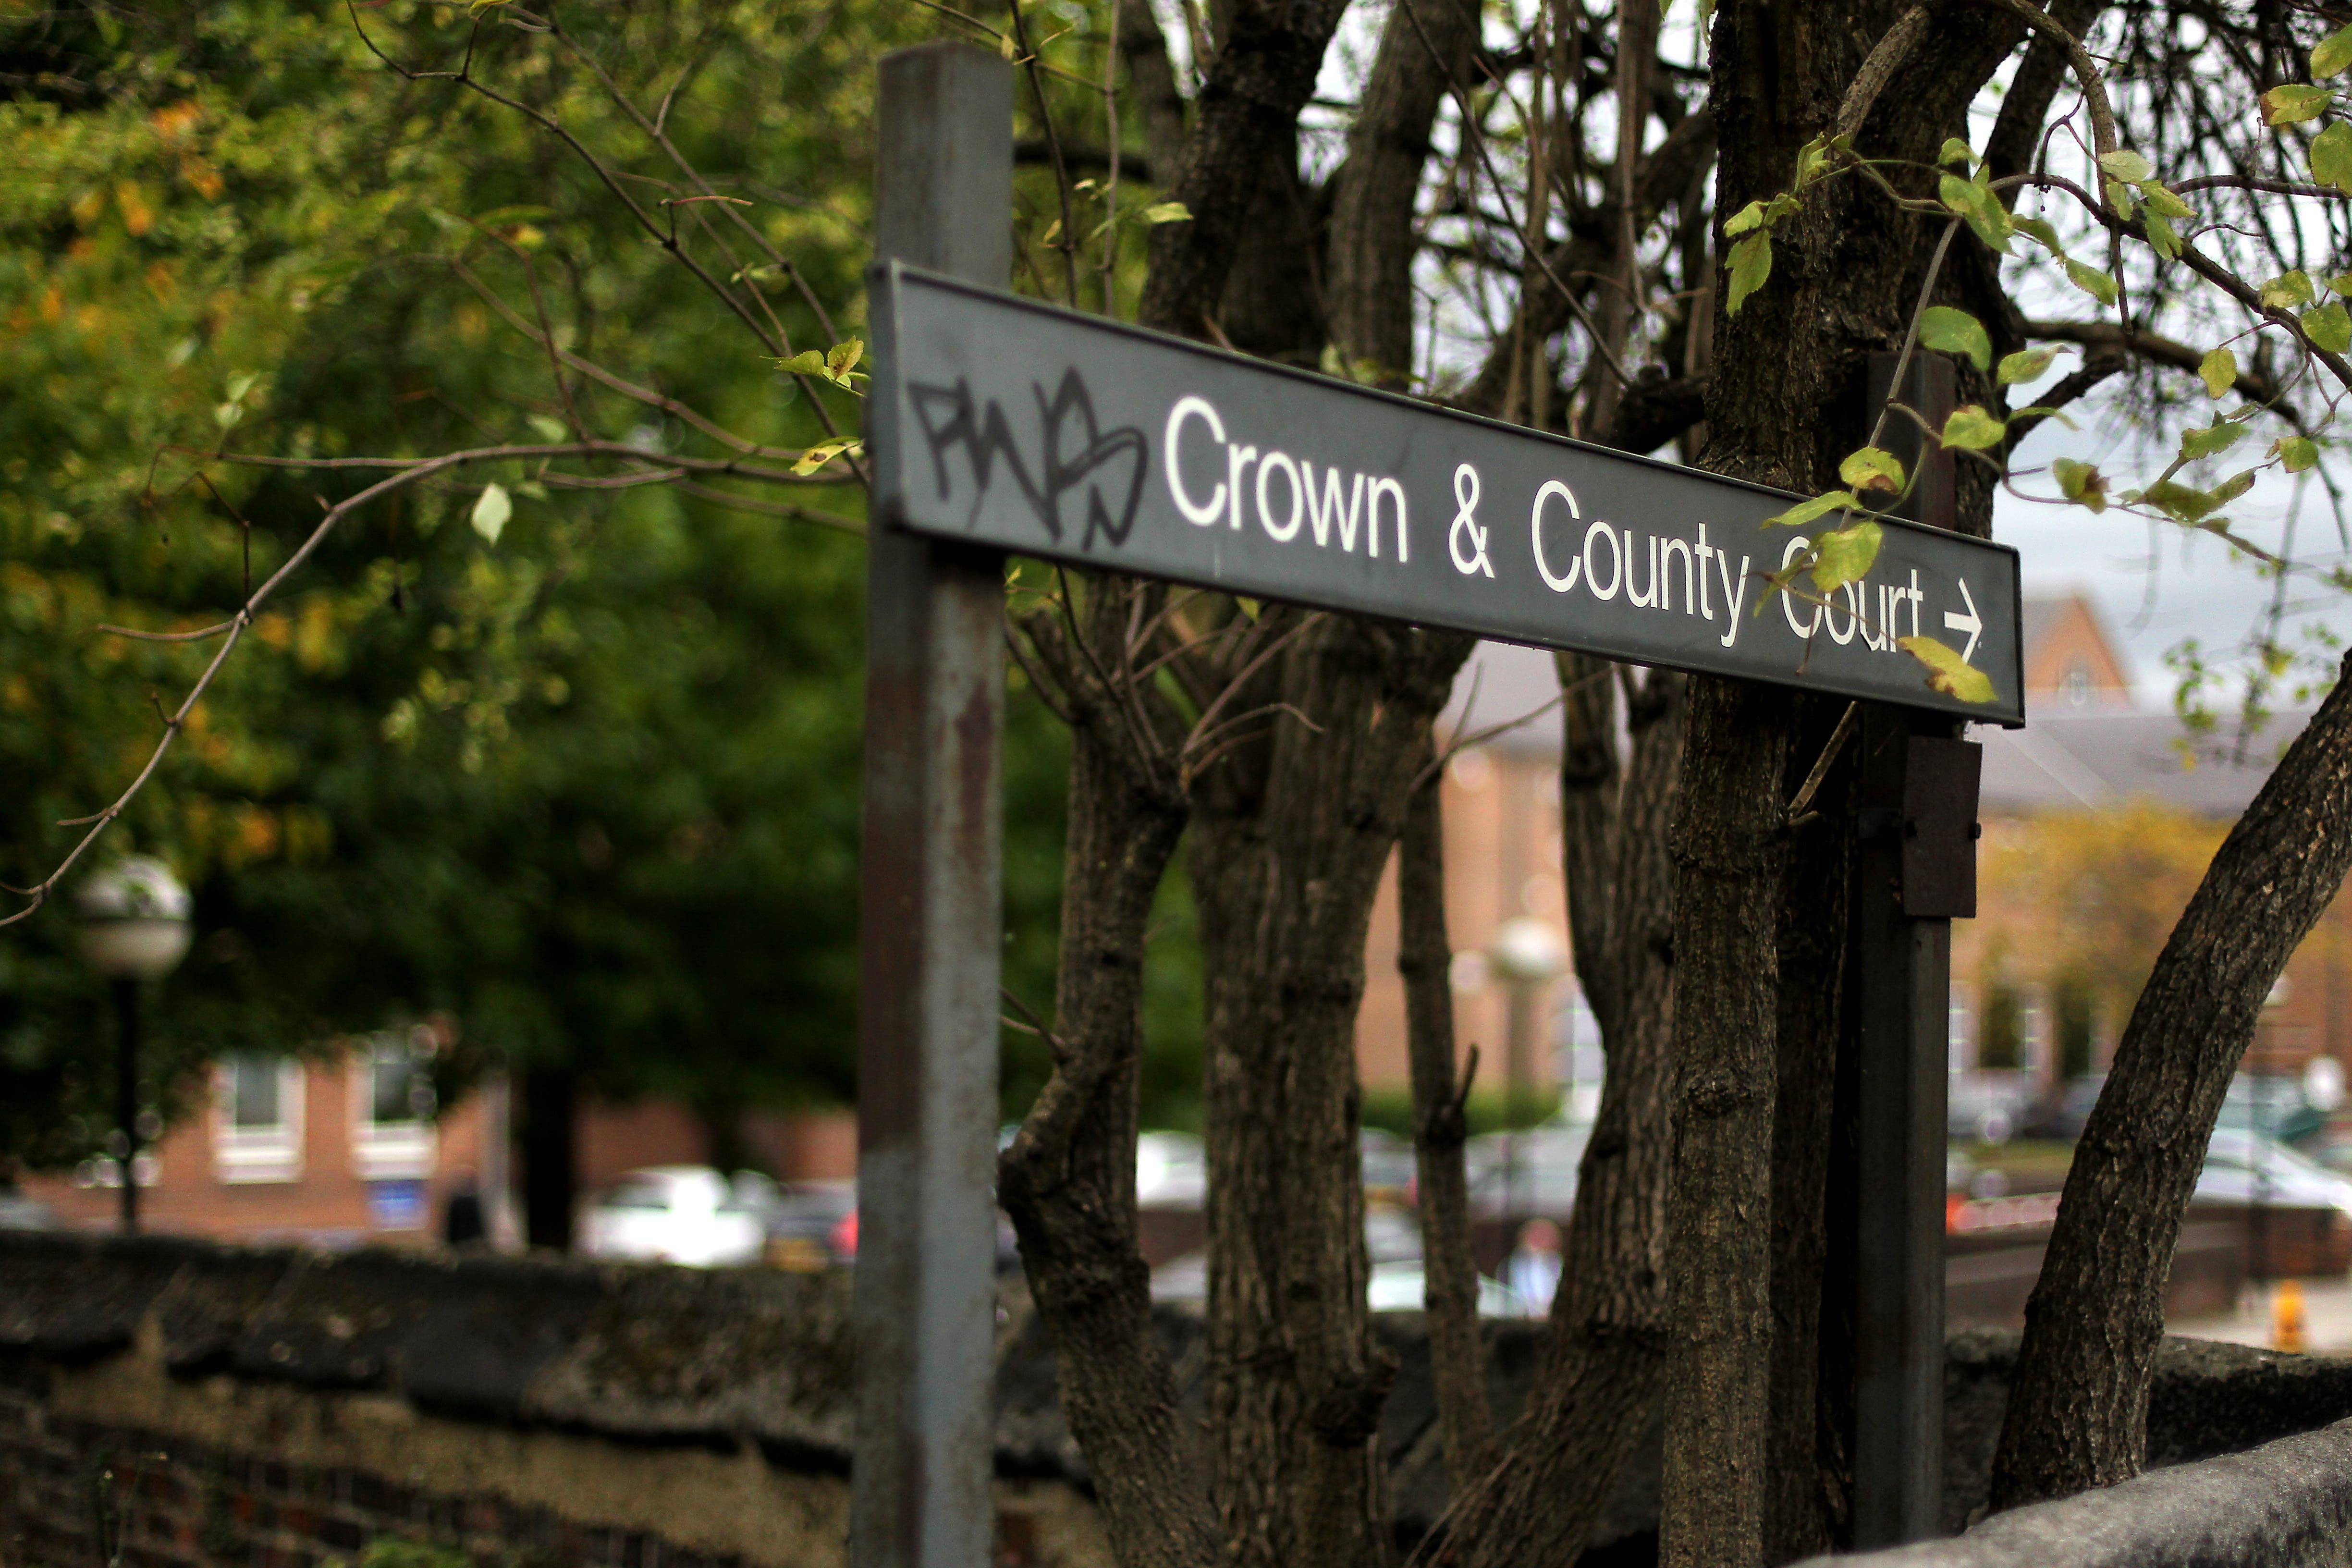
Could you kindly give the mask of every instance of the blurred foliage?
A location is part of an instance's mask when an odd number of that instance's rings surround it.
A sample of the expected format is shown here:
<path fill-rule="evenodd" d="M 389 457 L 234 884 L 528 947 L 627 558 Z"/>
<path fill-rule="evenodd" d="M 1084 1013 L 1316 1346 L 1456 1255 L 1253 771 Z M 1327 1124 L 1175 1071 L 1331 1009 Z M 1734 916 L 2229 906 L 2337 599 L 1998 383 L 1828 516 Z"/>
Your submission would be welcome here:
<path fill-rule="evenodd" d="M 184 631 L 221 622 L 369 472 L 246 467 L 219 456 L 399 457 L 588 435 L 656 454 L 727 455 L 694 423 L 549 363 L 551 342 L 761 445 L 798 447 L 856 424 L 855 398 L 780 377 L 760 336 L 629 214 L 616 185 L 758 318 L 795 350 L 861 332 L 873 58 L 931 33 L 929 16 L 871 4 L 809 11 L 730 0 L 566 8 L 562 39 L 505 25 L 496 8 L 408 3 L 51 6 L 0 4 L 0 879 L 20 887 L 44 877 L 135 773 L 218 642 L 135 642 L 100 626 Z M 199 944 L 153 1008 L 157 1097 L 184 1111 L 209 1058 L 233 1047 L 318 1048 L 346 1032 L 440 1011 L 460 1026 L 445 1089 L 489 1067 L 572 1066 L 593 1093 L 677 1096 L 710 1118 L 853 1093 L 863 545 L 848 532 L 772 515 L 749 490 L 571 487 L 544 461 L 502 461 L 454 471 L 357 511 L 270 604 L 154 778 L 95 853 L 162 853 L 197 891 Z M 69 1162 L 103 1135 L 108 1027 L 61 900 L 0 937 L 0 1161 Z M 1051 1008 L 1066 738 L 1016 689 L 1008 740 L 1007 985 L 1043 1014 Z M 1197 977 L 1185 969 L 1190 901 L 1175 896 L 1152 992 L 1178 1050 L 1152 1074 L 1157 1093 L 1197 1096 Z M 661 204 L 693 189 L 630 110 L 663 105 L 662 131 L 705 180 L 742 206 Z M 1024 1106 L 1048 1065 L 1035 1042 L 1008 1036 L 1007 1110 Z M 862 527 L 863 494 L 849 486 L 792 490 L 793 504 Z M 522 110 L 446 79 L 407 80 L 373 51 L 420 69 L 467 70 Z M 799 270 L 806 293 L 730 226 L 735 212 Z M 480 527 L 476 503 L 493 481 L 513 500 L 503 527 Z M 604 164 L 607 180 L 523 110 L 560 125 Z"/>
<path fill-rule="evenodd" d="M 1985 892 L 1974 931 L 1997 994 L 1988 999 L 1983 1032 L 1989 1042 L 2003 1033 L 1996 1005 L 2002 996 L 2013 1015 L 2016 986 L 2033 984 L 2064 994 L 2078 1035 L 2077 1054 L 2087 1052 L 2093 1011 L 2103 1012 L 2119 1032 L 2164 943 L 2229 828 L 2225 822 L 2142 800 L 2111 810 L 2047 814 L 2020 821 L 1987 823 L 1981 874 Z M 2013 1017 L 2005 1022 L 2010 1037 L 2019 1027 Z"/>

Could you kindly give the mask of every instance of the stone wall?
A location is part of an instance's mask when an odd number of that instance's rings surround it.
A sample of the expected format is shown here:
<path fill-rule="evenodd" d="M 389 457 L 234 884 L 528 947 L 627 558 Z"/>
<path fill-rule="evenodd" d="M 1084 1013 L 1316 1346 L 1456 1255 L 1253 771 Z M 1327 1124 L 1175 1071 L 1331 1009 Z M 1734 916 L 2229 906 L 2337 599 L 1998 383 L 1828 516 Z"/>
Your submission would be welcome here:
<path fill-rule="evenodd" d="M 0 1566 L 19 1568 L 191 1568 L 212 1563 L 305 1568 L 390 1535 L 454 1548 L 486 1564 L 814 1568 L 845 1566 L 854 1371 L 847 1277 L 390 1252 L 318 1254 L 163 1239 L 0 1234 Z M 997 1568 L 1109 1568 L 1087 1471 L 1056 1407 L 1051 1350 L 1018 1287 L 1006 1290 L 996 1352 Z M 2233 1452 L 2352 1416 L 2352 1361 L 2168 1341 L 2151 1400 L 2151 1459 L 2167 1465 Z M 1418 1541 L 1444 1504 L 1433 1396 L 1417 1313 L 1377 1321 L 1402 1369 L 1383 1413 L 1381 1438 L 1400 1545 Z M 1947 1527 L 1957 1531 L 1979 1510 L 2017 1342 L 2013 1332 L 1972 1331 L 1953 1336 L 1947 1373 Z M 1647 1454 L 1624 1479 L 1588 1564 L 1654 1562 L 1658 1460 L 1654 1430 Z M 1498 1415 L 1515 1415 L 1540 1348 L 1540 1325 L 1496 1322 L 1487 1333 Z M 1158 1320 L 1186 1397 L 1198 1406 L 1203 1351 L 1198 1319 L 1171 1310 Z"/>

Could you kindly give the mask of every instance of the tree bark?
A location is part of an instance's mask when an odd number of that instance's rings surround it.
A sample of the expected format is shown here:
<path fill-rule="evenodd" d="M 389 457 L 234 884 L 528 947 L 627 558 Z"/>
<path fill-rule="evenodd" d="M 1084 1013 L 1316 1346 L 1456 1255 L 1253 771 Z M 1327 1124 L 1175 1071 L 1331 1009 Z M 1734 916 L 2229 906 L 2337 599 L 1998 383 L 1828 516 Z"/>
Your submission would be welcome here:
<path fill-rule="evenodd" d="M 1279 711 L 1266 718 L 1264 737 L 1217 763 L 1196 788 L 1190 867 L 1200 915 L 1206 987 L 1211 1478 L 1224 1563 L 1237 1568 L 1363 1568 L 1386 1557 L 1388 1523 L 1372 1440 L 1394 1365 L 1370 1334 L 1353 1045 L 1371 898 L 1402 822 L 1430 723 L 1445 700 L 1470 639 L 1328 616 L 1305 628 L 1280 658 Z"/>
<path fill-rule="evenodd" d="M 1434 119 L 1454 81 L 1465 81 L 1481 15 L 1475 0 L 1420 0 L 1391 11 L 1363 94 L 1335 197 L 1328 249 L 1332 336 L 1350 363 L 1370 362 L 1372 384 L 1398 389 L 1411 382 L 1415 313 L 1411 268 L 1417 250 L 1416 207 Z"/>
<path fill-rule="evenodd" d="M 1695 680 L 1677 835 L 1676 1155 L 1668 1223 L 1675 1238 L 1673 1299 L 1678 1340 L 1670 1379 L 1661 1549 L 1665 1563 L 1746 1568 L 1766 1555 L 1765 1435 L 1769 1429 L 1772 1187 L 1769 1168 L 1776 1101 L 1782 797 L 1790 701 L 1727 681 Z M 1921 254 L 1921 226 L 1857 183 L 1816 195 L 1776 229 L 1774 274 L 1736 318 L 1717 305 L 1704 468 L 1811 493 L 1864 436 L 1867 354 L 1897 343 L 1912 301 L 1902 288 Z M 1784 188 L 1800 146 L 1831 126 L 1869 42 L 1883 34 L 1900 8 L 1877 0 L 1802 5 L 1766 0 L 1719 11 L 1711 42 L 1712 106 L 1718 142 L 1717 221 Z M 1871 156 L 1925 160 L 1962 124 L 1968 102 L 2020 35 L 2008 18 L 1960 7 L 1936 15 L 1895 90 L 1884 93 L 1857 142 Z"/>
<path fill-rule="evenodd" d="M 1424 1307 L 1438 1415 L 1451 1492 L 1458 1498 L 1492 1465 L 1495 1431 L 1478 1314 L 1477 1272 L 1471 1232 L 1464 1150 L 1467 1136 L 1462 1095 L 1455 1083 L 1456 1038 L 1444 889 L 1444 859 L 1441 802 L 1444 773 L 1433 749 L 1427 779 L 1412 791 L 1399 849 L 1400 947 L 1398 963 L 1406 991 L 1409 1059 L 1413 1100 L 1418 1212 L 1423 1244 Z"/>
<path fill-rule="evenodd" d="M 1063 1413 L 1087 1458 L 1108 1537 L 1121 1568 L 1205 1568 L 1215 1558 L 1200 1443 L 1179 1416 L 1174 1380 L 1152 1326 L 1148 1268 L 1139 1246 L 1135 1186 L 1146 931 L 1154 895 L 1184 827 L 1187 811 L 1171 769 L 1150 753 L 1146 704 L 1111 683 L 1129 677 L 1130 611 L 1155 606 L 1166 590 L 1121 579 L 1092 580 L 1074 632 L 1089 645 L 1077 650 L 1050 611 L 1032 623 L 1033 645 L 1059 688 L 1073 735 L 1052 1075 L 999 1165 L 999 1196 L 1015 1226 L 1036 1307 L 1055 1343 Z"/>
<path fill-rule="evenodd" d="M 1167 47 L 1165 37 L 1150 0 L 1117 0 L 1116 21 L 1118 45 L 1127 67 L 1129 95 L 1141 126 L 1143 148 L 1150 167 L 1160 181 L 1173 181 L 1181 163 L 1186 137 L 1185 109 Z"/>
<path fill-rule="evenodd" d="M 1481 1568 L 1528 1563 L 1573 1563 L 1580 1553 L 1658 1405 L 1668 1344 L 1665 1203 L 1672 1086 L 1674 883 L 1666 830 L 1675 810 L 1686 678 L 1659 671 L 1628 691 L 1629 762 L 1619 765 L 1615 695 L 1620 674 L 1602 659 L 1560 655 L 1566 722 L 1561 770 L 1564 858 L 1577 973 L 1601 1026 L 1608 1061 L 1601 1105 L 1580 1166 L 1543 1365 L 1503 1464 L 1459 1510 L 1445 1552 L 1451 1561 Z"/>
<path fill-rule="evenodd" d="M 1849 804 L 1855 739 L 1850 736 L 1808 807 L 1813 820 L 1790 827 L 1780 888 L 1776 961 L 1780 981 L 1775 1023 L 1777 1060 L 1771 1172 L 1771 1353 L 1769 1372 L 1764 1563 L 1780 1563 L 1841 1549 L 1850 1543 L 1852 1469 L 1844 1441 L 1851 1426 L 1850 1361 L 1834 1349 L 1850 1338 L 1852 1313 L 1839 1310 L 1853 1281 L 1831 1265 L 1833 1236 L 1851 1236 L 1827 1205 L 1832 1172 L 1853 1173 L 1835 1163 L 1838 1059 L 1851 1010 L 1844 1005 L 1852 825 Z M 1796 729 L 1781 783 L 1781 798 L 1793 801 L 1851 706 L 1844 699 L 1799 698 Z"/>
<path fill-rule="evenodd" d="M 2352 656 L 2331 691 L 2227 837 L 2165 946 L 2127 1023 L 2104 1088 L 2076 1149 L 2040 1279 L 2027 1307 L 2027 1324 L 1994 1466 L 1991 1502 L 1999 1510 L 2125 1480 L 2144 1468 L 2149 1376 L 2163 1327 L 2163 1297 L 2185 1210 L 2228 1084 L 2252 1038 L 2263 1000 L 2352 868 Z"/>
<path fill-rule="evenodd" d="M 1674 830 L 1678 928 L 1674 1000 L 1674 1152 L 1665 1224 L 1674 1239 L 1667 1283 L 1674 1342 L 1668 1364 L 1660 1560 L 1670 1567 L 1736 1568 L 1762 1562 L 1770 1295 L 1769 1200 L 1776 1074 L 1778 882 L 1782 857 L 1780 776 L 1788 742 L 1789 700 L 1779 691 L 1704 676 L 1692 679 L 1691 729 Z"/>
<path fill-rule="evenodd" d="M 1293 135 L 1298 113 L 1311 95 L 1320 63 L 1344 6 L 1344 0 L 1234 0 L 1225 12 L 1214 61 L 1196 100 L 1193 128 L 1168 195 L 1186 206 L 1192 219 L 1154 226 L 1149 243 L 1150 267 L 1138 319 L 1146 325 L 1194 337 L 1207 335 L 1206 319 L 1221 297 L 1256 197 L 1266 152 Z"/>

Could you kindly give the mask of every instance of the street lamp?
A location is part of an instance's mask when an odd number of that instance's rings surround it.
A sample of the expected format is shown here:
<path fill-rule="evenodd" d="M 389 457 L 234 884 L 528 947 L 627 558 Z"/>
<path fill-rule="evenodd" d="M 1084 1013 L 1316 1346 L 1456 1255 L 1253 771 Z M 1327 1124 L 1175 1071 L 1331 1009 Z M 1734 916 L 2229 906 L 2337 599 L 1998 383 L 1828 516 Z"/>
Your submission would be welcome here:
<path fill-rule="evenodd" d="M 1538 1004 L 1546 987 L 1567 970 L 1570 956 L 1559 932 L 1549 922 L 1528 915 L 1507 920 L 1499 927 L 1487 951 L 1488 966 L 1509 988 L 1506 1058 L 1506 1120 L 1511 1123 L 1524 1097 L 1528 1055 L 1538 1022 Z M 1512 1217 L 1517 1198 L 1519 1136 L 1516 1124 L 1507 1125 L 1502 1206 L 1507 1226 Z"/>
<path fill-rule="evenodd" d="M 140 1046 L 140 985 L 168 974 L 184 957 L 191 942 L 191 896 L 163 861 L 134 855 L 92 876 L 74 895 L 85 959 L 112 984 L 118 1017 L 117 1155 L 121 1178 L 121 1227 L 126 1235 L 138 1230 L 136 1161 L 140 1142 L 139 1066 Z"/>

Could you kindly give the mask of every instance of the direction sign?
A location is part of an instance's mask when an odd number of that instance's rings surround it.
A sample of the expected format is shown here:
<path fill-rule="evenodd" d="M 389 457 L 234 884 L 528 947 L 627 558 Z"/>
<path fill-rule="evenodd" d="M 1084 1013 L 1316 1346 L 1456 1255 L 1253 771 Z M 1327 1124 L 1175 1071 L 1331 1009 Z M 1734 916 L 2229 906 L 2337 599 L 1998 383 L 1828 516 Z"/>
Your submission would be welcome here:
<path fill-rule="evenodd" d="M 867 416 L 878 514 L 915 531 L 982 542 L 1009 552 L 1642 663 L 1739 677 L 2013 724 L 2022 721 L 2018 558 L 2012 549 L 1940 530 L 1890 522 L 1869 576 L 1814 602 L 1767 592 L 1767 578 L 1810 547 L 1807 530 L 1764 526 L 1801 497 L 1429 405 L 887 263 L 869 276 L 877 372 Z M 1942 640 L 1990 678 L 1995 700 L 1973 705 L 1936 690 L 1897 638 L 1923 635 Z"/>

